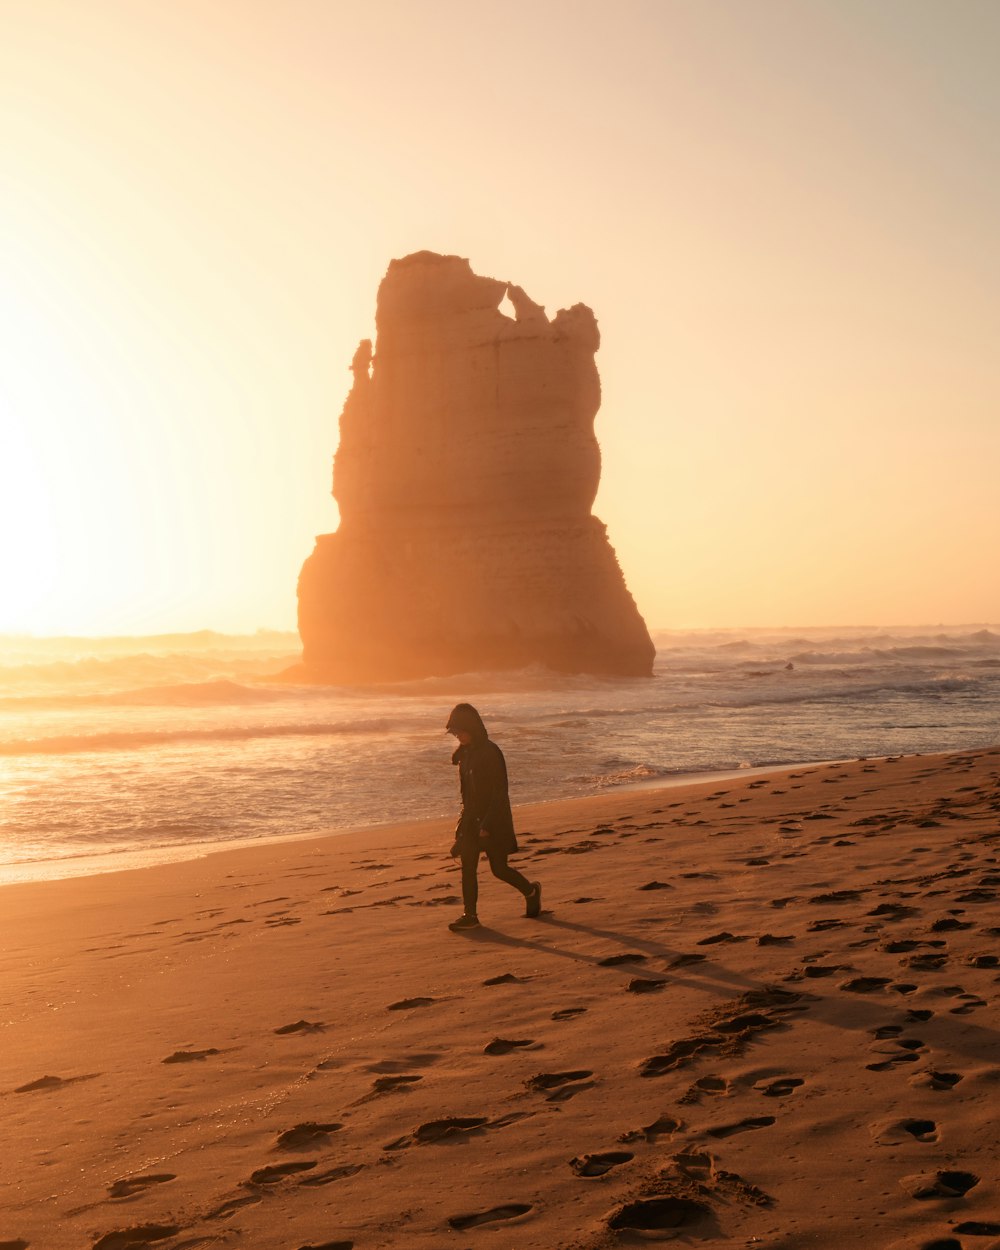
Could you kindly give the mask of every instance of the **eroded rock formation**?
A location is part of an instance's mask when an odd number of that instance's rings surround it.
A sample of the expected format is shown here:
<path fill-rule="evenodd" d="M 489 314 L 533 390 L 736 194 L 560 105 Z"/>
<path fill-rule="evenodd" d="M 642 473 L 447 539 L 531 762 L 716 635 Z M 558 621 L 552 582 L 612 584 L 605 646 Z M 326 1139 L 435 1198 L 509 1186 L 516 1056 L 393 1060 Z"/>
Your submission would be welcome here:
<path fill-rule="evenodd" d="M 369 340 L 362 341 L 351 364 L 355 380 L 342 412 L 332 488 L 342 516 L 337 533 L 321 535 L 301 571 L 298 590 L 304 673 L 317 680 L 354 683 L 523 667 L 539 663 L 561 671 L 630 675 L 650 674 L 654 649 L 600 521 L 590 514 L 600 478 L 600 453 L 592 425 L 600 403 L 600 384 L 594 358 L 600 339 L 594 314 L 581 303 L 551 319 L 519 287 L 475 274 L 465 259 L 422 252 L 392 262 L 378 292 L 376 355 Z M 499 310 L 506 294 L 515 312 L 513 319 Z"/>

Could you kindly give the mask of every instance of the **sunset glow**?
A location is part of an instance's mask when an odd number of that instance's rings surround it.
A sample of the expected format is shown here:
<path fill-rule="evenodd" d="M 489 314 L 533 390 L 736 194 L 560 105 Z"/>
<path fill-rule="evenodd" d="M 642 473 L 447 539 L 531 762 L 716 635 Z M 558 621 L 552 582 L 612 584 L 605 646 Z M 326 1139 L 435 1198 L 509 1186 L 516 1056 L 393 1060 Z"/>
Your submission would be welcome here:
<path fill-rule="evenodd" d="M 987 0 L 806 3 L 777 0 L 722 6 L 688 0 L 487 4 L 225 0 L 210 4 L 5 0 L 0 76 L 0 632 L 119 633 L 295 626 L 295 580 L 316 534 L 337 528 L 329 471 L 355 345 L 373 334 L 374 293 L 390 259 L 424 248 L 469 257 L 476 271 L 521 282 L 551 313 L 582 300 L 600 322 L 602 484 L 597 503 L 638 606 L 651 627 L 1000 621 L 1000 590 L 990 554 L 1000 546 L 997 220 L 1000 180 L 994 152 L 1000 97 L 994 62 L 1000 10 Z"/>
<path fill-rule="evenodd" d="M 994 1039 L 1000 1034 L 997 821 L 1000 798 L 1000 162 L 999 0 L 0 0 L 0 961 L 5 1175 L 0 1176 L 0 1250 L 244 1247 L 248 1250 L 617 1247 L 642 1243 L 864 1250 L 965 1247 L 997 1230 Z"/>

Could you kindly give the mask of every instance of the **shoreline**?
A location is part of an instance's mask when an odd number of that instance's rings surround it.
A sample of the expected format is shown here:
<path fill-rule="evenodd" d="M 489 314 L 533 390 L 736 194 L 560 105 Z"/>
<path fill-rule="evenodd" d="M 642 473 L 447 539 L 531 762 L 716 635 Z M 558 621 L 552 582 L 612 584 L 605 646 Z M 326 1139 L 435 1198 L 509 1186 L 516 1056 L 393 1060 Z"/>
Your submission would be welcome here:
<path fill-rule="evenodd" d="M 162 846 L 150 848 L 78 854 L 59 858 L 26 860 L 0 865 L 0 891 L 8 886 L 143 870 L 169 864 L 200 860 L 217 853 L 354 835 L 376 834 L 381 830 L 392 830 L 399 822 L 391 821 L 312 832 L 187 843 L 178 847 Z M 608 787 L 593 794 L 564 796 L 514 806 L 515 826 L 519 809 L 550 804 L 585 802 L 614 794 L 694 786 L 786 772 L 796 769 L 818 767 L 843 761 L 824 760 L 815 762 L 801 762 L 651 777 Z M 448 822 L 451 816 L 420 817 L 422 823 Z"/>

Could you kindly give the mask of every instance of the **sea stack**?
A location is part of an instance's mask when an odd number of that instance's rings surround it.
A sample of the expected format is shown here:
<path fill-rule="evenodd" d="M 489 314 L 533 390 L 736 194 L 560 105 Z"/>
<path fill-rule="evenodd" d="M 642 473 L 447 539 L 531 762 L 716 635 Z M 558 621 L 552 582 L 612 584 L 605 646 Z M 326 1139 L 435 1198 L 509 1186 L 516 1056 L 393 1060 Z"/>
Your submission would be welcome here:
<path fill-rule="evenodd" d="M 600 477 L 600 453 L 593 426 L 600 403 L 600 382 L 594 358 L 600 338 L 594 314 L 581 303 L 550 318 L 517 286 L 474 274 L 468 260 L 424 251 L 391 262 L 377 295 L 376 346 L 364 339 L 352 359 L 354 381 L 340 417 L 340 443 L 334 459 L 333 492 L 341 513 L 339 530 L 319 537 L 298 578 L 298 620 L 304 649 L 302 677 L 338 683 L 378 682 L 541 665 L 564 672 L 638 676 L 651 674 L 654 648 L 601 523 L 591 512 Z M 514 315 L 500 311 L 506 295 Z"/>

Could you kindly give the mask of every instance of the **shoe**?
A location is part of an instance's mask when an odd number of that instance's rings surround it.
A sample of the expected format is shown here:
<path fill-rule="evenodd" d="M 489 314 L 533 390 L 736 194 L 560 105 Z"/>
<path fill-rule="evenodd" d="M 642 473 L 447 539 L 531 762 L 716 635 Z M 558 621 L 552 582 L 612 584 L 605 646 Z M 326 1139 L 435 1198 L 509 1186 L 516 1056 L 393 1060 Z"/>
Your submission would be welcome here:
<path fill-rule="evenodd" d="M 530 918 L 538 918 L 541 908 L 541 885 L 539 881 L 532 884 L 532 890 L 530 894 L 526 896 L 526 916 Z"/>
<path fill-rule="evenodd" d="M 480 927 L 480 923 L 477 916 L 471 916 L 464 913 L 461 917 L 454 921 L 449 923 L 448 928 L 453 931 L 461 931 L 468 930 Z"/>

